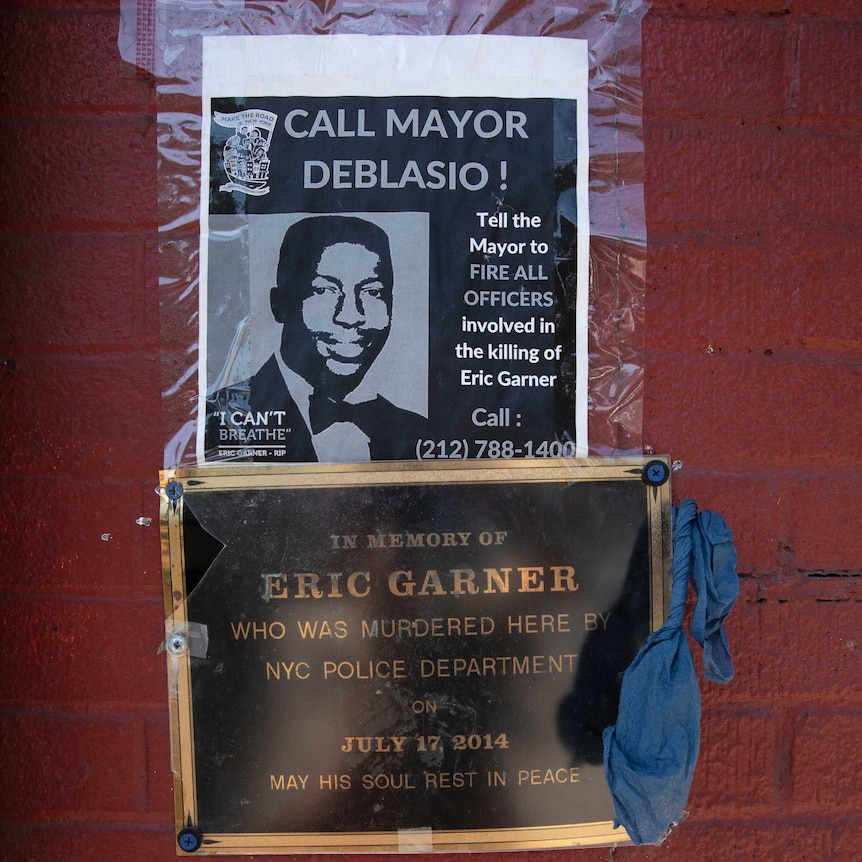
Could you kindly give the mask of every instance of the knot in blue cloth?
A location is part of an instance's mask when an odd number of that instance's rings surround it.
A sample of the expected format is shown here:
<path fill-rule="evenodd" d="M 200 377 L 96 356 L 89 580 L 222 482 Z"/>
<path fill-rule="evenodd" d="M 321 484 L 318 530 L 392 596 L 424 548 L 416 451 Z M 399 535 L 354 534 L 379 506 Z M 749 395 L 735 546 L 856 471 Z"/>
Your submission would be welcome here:
<path fill-rule="evenodd" d="M 673 513 L 670 613 L 662 627 L 649 636 L 624 675 L 616 724 L 603 732 L 605 775 L 614 801 L 617 823 L 624 827 L 635 844 L 659 844 L 674 824 L 683 818 L 699 750 L 701 707 L 699 685 L 683 625 L 689 582 L 697 593 L 690 633 L 704 649 L 704 675 L 712 681 L 729 682 L 734 672 L 723 624 L 738 597 L 739 585 L 735 569 L 737 557 L 729 528 L 722 517 L 708 510 L 699 514 L 693 500 L 685 500 Z"/>

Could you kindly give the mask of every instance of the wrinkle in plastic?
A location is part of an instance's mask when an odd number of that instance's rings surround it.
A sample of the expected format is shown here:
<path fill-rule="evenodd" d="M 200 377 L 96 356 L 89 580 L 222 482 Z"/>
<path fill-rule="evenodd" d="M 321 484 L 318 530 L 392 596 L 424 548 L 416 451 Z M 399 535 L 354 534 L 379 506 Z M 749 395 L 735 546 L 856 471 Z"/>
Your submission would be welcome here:
<path fill-rule="evenodd" d="M 200 422 L 202 340 L 212 336 L 222 313 L 232 324 L 215 368 L 206 372 L 207 391 L 222 391 L 233 367 L 247 367 L 255 350 L 255 319 L 237 299 L 250 291 L 250 276 L 261 242 L 238 221 L 236 237 L 227 228 L 201 248 L 203 42 L 212 36 L 507 36 L 586 40 L 589 63 L 588 97 L 589 111 L 589 277 L 570 287 L 586 308 L 576 323 L 585 329 L 580 351 L 587 351 L 585 379 L 578 382 L 586 418 L 584 430 L 575 432 L 575 418 L 559 420 L 576 398 L 559 385 L 548 413 L 556 448 L 545 445 L 546 454 L 610 456 L 640 452 L 643 378 L 642 340 L 645 246 L 643 203 L 640 62 L 640 24 L 648 4 L 634 0 L 602 0 L 550 4 L 506 2 L 241 2 L 206 0 L 128 0 L 123 4 L 119 44 L 123 57 L 156 76 L 159 105 L 160 296 L 162 316 L 162 394 L 166 467 L 203 463 Z M 204 312 L 209 316 L 201 327 L 201 264 L 222 241 L 239 253 L 236 291 L 225 290 Z M 480 453 L 471 437 L 453 450 L 448 439 L 443 457 L 500 457 L 538 454 L 517 442 L 508 448 L 503 445 L 514 429 L 483 425 L 473 435 L 501 442 Z M 447 401 L 455 404 L 466 399 L 488 410 L 478 420 L 487 422 L 489 414 L 514 425 L 518 400 L 481 400 L 482 390 L 449 391 Z M 463 308 L 429 309 L 430 345 L 422 348 L 432 360 L 426 373 L 431 385 L 456 359 L 447 355 L 440 371 L 434 364 L 434 327 Z M 396 216 L 404 228 L 399 240 L 405 248 L 426 228 Z M 420 398 L 407 405 L 409 414 L 421 418 L 442 399 L 423 405 Z M 556 200 L 557 216 L 569 219 L 570 198 L 561 193 Z M 552 265 L 560 270 L 560 236 L 557 230 Z M 559 308 L 559 290 L 556 322 L 563 327 L 570 308 Z M 412 421 L 402 412 L 389 414 L 395 424 Z M 218 266 L 231 266 L 231 253 L 216 260 Z M 403 457 L 399 449 L 389 448 L 382 457 Z M 369 72 L 369 64 L 358 63 L 356 77 Z M 334 446 L 352 447 L 353 443 L 336 437 Z M 383 220 L 383 229 L 393 237 L 396 229 Z M 227 285 L 233 276 L 227 270 L 219 275 Z M 562 356 L 563 366 L 583 358 Z M 571 273 L 559 277 L 568 291 Z M 413 337 L 409 331 L 399 337 L 408 345 Z M 271 285 L 255 284 L 254 291 L 267 291 Z M 522 167 L 509 160 L 510 173 Z M 395 364 L 413 367 L 412 358 Z M 224 397 L 237 398 L 233 389 Z"/>

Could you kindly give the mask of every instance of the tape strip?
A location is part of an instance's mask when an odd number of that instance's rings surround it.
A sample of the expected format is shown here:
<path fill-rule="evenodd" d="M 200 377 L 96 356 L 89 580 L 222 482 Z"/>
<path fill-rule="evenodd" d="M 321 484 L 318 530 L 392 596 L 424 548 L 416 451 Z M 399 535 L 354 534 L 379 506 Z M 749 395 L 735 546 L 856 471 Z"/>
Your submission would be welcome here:
<path fill-rule="evenodd" d="M 208 647 L 208 631 L 206 625 L 189 622 L 185 622 L 172 626 L 170 620 L 166 620 L 166 639 L 163 646 L 168 652 L 176 656 L 180 656 L 187 651 L 191 657 L 200 658 L 206 658 Z"/>
<path fill-rule="evenodd" d="M 432 829 L 429 827 L 417 829 L 408 829 L 398 830 L 398 853 L 431 853 L 433 850 L 433 840 Z"/>

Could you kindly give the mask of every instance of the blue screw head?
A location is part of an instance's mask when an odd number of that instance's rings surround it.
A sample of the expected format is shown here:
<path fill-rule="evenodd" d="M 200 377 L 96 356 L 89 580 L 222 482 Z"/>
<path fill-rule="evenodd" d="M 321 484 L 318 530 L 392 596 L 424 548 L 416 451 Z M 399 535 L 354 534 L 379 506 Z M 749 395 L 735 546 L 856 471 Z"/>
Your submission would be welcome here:
<path fill-rule="evenodd" d="M 657 460 L 653 460 L 648 462 L 643 468 L 642 473 L 642 480 L 648 485 L 656 487 L 666 483 L 670 475 L 670 469 L 663 461 Z"/>
<path fill-rule="evenodd" d="M 171 481 L 166 486 L 165 491 L 168 498 L 173 501 L 179 500 L 183 493 L 183 487 L 178 481 Z"/>
<path fill-rule="evenodd" d="M 181 829 L 177 836 L 177 841 L 180 848 L 187 852 L 194 852 L 199 849 L 202 843 L 202 835 L 200 831 L 191 827 Z"/>

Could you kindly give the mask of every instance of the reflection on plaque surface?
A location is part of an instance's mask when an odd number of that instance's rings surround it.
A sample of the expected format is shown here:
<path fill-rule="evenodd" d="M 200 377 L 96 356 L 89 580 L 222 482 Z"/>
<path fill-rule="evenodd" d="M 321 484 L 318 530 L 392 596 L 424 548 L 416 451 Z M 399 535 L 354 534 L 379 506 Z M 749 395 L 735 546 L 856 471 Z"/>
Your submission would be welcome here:
<path fill-rule="evenodd" d="M 177 820 L 181 847 L 203 853 L 501 850 L 607 844 L 628 841 L 623 829 L 613 829 L 614 808 L 603 774 L 601 733 L 615 719 L 621 676 L 649 632 L 664 619 L 669 551 L 669 486 L 644 483 L 640 459 L 440 464 L 179 470 L 163 475 L 163 541 Z"/>

